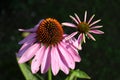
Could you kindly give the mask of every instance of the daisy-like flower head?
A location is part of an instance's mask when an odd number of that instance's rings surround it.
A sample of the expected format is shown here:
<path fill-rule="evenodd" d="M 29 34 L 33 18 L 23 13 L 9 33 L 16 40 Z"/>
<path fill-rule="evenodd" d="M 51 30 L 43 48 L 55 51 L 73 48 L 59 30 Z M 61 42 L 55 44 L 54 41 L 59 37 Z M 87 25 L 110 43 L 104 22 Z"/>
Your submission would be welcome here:
<path fill-rule="evenodd" d="M 80 62 L 81 60 L 80 56 L 79 56 L 78 52 L 73 45 L 70 46 L 71 43 L 68 42 L 72 42 L 76 39 L 72 40 L 73 39 L 67 41 L 66 42 L 65 37 L 62 26 L 61 25 L 56 19 L 51 18 L 47 18 L 42 20 L 33 28 L 29 29 L 19 29 L 19 31 L 23 31 L 31 33 L 25 38 L 21 41 L 20 40 L 19 44 L 23 44 L 18 53 L 17 56 L 20 57 L 19 61 L 17 62 L 22 63 L 24 63 L 32 59 L 31 66 L 32 73 L 37 73 L 40 69 L 42 74 L 47 72 L 49 68 L 51 68 L 54 75 L 56 75 L 61 69 L 64 73 L 68 74 L 70 69 L 74 69 L 75 67 L 75 62 Z"/>
<path fill-rule="evenodd" d="M 87 11 L 85 11 L 84 17 L 84 21 L 81 21 L 77 14 L 75 13 L 74 15 L 76 16 L 74 17 L 70 15 L 70 17 L 76 24 L 71 23 L 67 22 L 62 23 L 63 26 L 66 26 L 76 28 L 77 30 L 78 31 L 74 32 L 64 39 L 66 39 L 67 40 L 73 37 L 77 34 L 79 34 L 77 41 L 78 39 L 78 49 L 81 49 L 81 45 L 83 41 L 85 43 L 86 42 L 85 38 L 87 38 L 84 36 L 88 36 L 86 37 L 90 38 L 95 41 L 95 39 L 91 34 L 91 33 L 98 34 L 103 34 L 104 32 L 97 29 L 102 27 L 104 26 L 98 25 L 96 26 L 95 24 L 101 21 L 100 19 L 93 22 L 92 21 L 95 15 L 92 15 L 90 19 L 87 21 Z"/>

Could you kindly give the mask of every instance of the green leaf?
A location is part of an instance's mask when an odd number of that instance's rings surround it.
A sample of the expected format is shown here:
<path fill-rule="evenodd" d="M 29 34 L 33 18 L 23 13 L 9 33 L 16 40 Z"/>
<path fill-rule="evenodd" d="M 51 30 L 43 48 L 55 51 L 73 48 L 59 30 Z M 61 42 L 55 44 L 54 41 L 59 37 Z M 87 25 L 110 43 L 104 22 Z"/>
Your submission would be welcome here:
<path fill-rule="evenodd" d="M 21 64 L 18 64 L 26 80 L 44 80 L 40 75 L 36 74 L 32 74 L 30 68 L 30 66 L 29 66 L 25 63 Z M 17 58 L 17 60 L 18 60 L 18 59 Z"/>
<path fill-rule="evenodd" d="M 71 71 L 70 75 L 64 80 L 77 80 L 77 78 L 80 78 L 91 79 L 84 71 L 78 69 L 76 70 L 71 70 Z"/>

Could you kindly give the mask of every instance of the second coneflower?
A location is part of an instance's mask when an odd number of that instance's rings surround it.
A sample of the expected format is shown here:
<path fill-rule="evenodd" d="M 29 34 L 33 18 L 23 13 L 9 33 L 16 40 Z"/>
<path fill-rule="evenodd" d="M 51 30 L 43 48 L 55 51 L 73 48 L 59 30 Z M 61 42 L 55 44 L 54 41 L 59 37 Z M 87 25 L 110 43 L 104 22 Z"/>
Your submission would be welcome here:
<path fill-rule="evenodd" d="M 63 27 L 64 26 L 72 27 L 77 29 L 77 31 L 72 33 L 72 34 L 65 38 L 67 40 L 73 37 L 77 34 L 79 34 L 77 41 L 78 39 L 78 49 L 81 49 L 81 45 L 83 41 L 85 43 L 86 42 L 85 37 L 86 35 L 89 39 L 90 38 L 95 41 L 95 39 L 91 34 L 91 33 L 98 34 L 103 34 L 104 32 L 97 29 L 102 27 L 104 26 L 99 25 L 101 26 L 96 26 L 95 24 L 101 21 L 100 19 L 93 22 L 91 22 L 95 15 L 92 15 L 90 19 L 87 21 L 87 11 L 85 11 L 84 20 L 85 21 L 81 21 L 77 14 L 75 14 L 75 17 L 74 17 L 70 15 L 70 17 L 76 24 L 71 23 L 67 22 L 62 23 Z"/>
<path fill-rule="evenodd" d="M 31 33 L 25 38 L 21 41 L 20 40 L 19 44 L 23 44 L 18 53 L 18 57 L 20 57 L 19 61 L 17 62 L 22 63 L 24 63 L 32 59 L 31 66 L 32 73 L 37 73 L 41 68 L 41 73 L 45 73 L 47 72 L 49 68 L 51 68 L 54 75 L 56 75 L 57 74 L 59 70 L 61 70 L 68 75 L 70 67 L 72 69 L 76 68 L 75 67 L 75 62 L 80 62 L 81 59 L 79 55 L 77 50 L 75 49 L 74 45 L 70 46 L 69 41 L 66 41 L 65 39 L 66 35 L 65 37 L 61 24 L 55 19 L 51 18 L 47 18 L 42 20 L 33 28 L 29 29 L 19 29 L 19 31 L 23 31 Z M 73 41 L 72 39 L 71 41 Z"/>

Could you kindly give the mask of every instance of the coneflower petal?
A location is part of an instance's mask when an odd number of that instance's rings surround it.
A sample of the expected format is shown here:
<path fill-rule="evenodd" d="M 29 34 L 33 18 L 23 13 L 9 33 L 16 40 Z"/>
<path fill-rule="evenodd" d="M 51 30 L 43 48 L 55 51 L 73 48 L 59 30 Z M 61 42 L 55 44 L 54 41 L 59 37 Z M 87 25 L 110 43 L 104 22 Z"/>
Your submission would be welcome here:
<path fill-rule="evenodd" d="M 56 75 L 59 71 L 60 68 L 59 65 L 60 67 L 59 62 L 60 58 L 57 50 L 56 47 L 56 45 L 55 47 L 53 46 L 52 45 L 51 54 L 51 66 L 53 74 L 54 75 Z"/>
<path fill-rule="evenodd" d="M 46 48 L 44 47 L 46 46 L 42 46 L 37 52 L 35 55 L 35 57 L 32 61 L 31 66 L 32 73 L 34 74 L 38 72 L 40 68 L 40 66 L 42 62 L 43 56 Z"/>
<path fill-rule="evenodd" d="M 87 11 L 85 11 L 84 20 L 85 23 L 86 21 L 87 15 Z"/>
<path fill-rule="evenodd" d="M 96 39 L 89 33 L 87 33 L 87 36 L 93 40 L 96 41 Z"/>
<path fill-rule="evenodd" d="M 29 41 L 34 38 L 36 37 L 36 33 L 32 33 L 30 34 L 25 38 L 18 43 L 19 44 L 23 44 L 27 41 Z"/>
<path fill-rule="evenodd" d="M 89 29 L 94 29 L 104 27 L 102 26 L 93 26 Z"/>
<path fill-rule="evenodd" d="M 41 65 L 41 73 L 46 73 L 50 67 L 51 59 L 50 55 L 51 57 L 51 51 L 50 47 L 47 47 L 47 49 L 45 51 Z"/>
<path fill-rule="evenodd" d="M 82 50 L 80 49 L 82 49 L 81 45 L 83 40 L 83 34 L 81 33 L 78 37 L 78 49 Z"/>
<path fill-rule="evenodd" d="M 33 27 L 35 28 L 27 29 L 18 29 L 19 31 L 30 32 L 35 32 L 37 29 L 37 27 Z"/>
<path fill-rule="evenodd" d="M 66 22 L 62 23 L 63 26 L 74 27 L 76 28 L 77 26 L 73 24 L 68 22 Z"/>
<path fill-rule="evenodd" d="M 36 43 L 33 45 L 25 51 L 25 52 L 19 60 L 19 61 L 17 62 L 22 63 L 26 62 L 31 59 L 38 50 L 40 46 L 40 44 Z"/>
<path fill-rule="evenodd" d="M 86 38 L 84 33 L 82 34 L 83 36 L 83 42 L 86 43 Z"/>
<path fill-rule="evenodd" d="M 88 32 L 92 33 L 97 34 L 104 34 L 104 32 L 100 30 L 91 30 Z"/>
<path fill-rule="evenodd" d="M 73 48 L 72 46 L 68 46 L 68 50 L 75 62 L 80 62 L 81 60 L 81 59 L 77 50 L 78 49 Z"/>
<path fill-rule="evenodd" d="M 75 36 L 78 32 L 73 32 L 73 33 L 69 35 L 66 37 L 64 38 L 67 40 L 68 40 Z"/>
<path fill-rule="evenodd" d="M 70 15 L 69 17 L 76 23 L 79 24 L 79 23 L 74 17 Z"/>
<path fill-rule="evenodd" d="M 66 50 L 64 45 L 66 45 L 61 42 L 59 46 L 58 44 L 59 49 L 61 52 L 61 56 L 64 60 L 65 59 L 66 62 L 69 68 L 70 67 L 72 69 L 76 68 L 75 67 L 75 64 L 73 59 L 67 50 L 67 48 Z"/>
<path fill-rule="evenodd" d="M 39 26 L 39 24 L 44 20 L 42 19 L 41 19 L 38 24 L 33 27 L 35 28 L 25 29 L 18 29 L 19 31 L 30 32 L 36 32 L 36 31 Z"/>
<path fill-rule="evenodd" d="M 92 15 L 88 22 L 88 24 L 90 24 L 95 15 Z"/>
<path fill-rule="evenodd" d="M 97 20 L 90 24 L 89 27 L 90 27 L 97 23 L 101 21 L 101 19 Z"/>
<path fill-rule="evenodd" d="M 56 50 L 57 48 L 56 53 L 58 55 L 58 59 L 60 68 L 65 74 L 68 74 L 69 73 L 69 69 L 65 61 L 60 55 L 61 52 L 59 51 L 59 47 L 57 46 Z"/>
<path fill-rule="evenodd" d="M 31 44 L 25 43 L 24 43 L 20 49 L 17 54 L 17 57 L 21 57 L 26 50 L 31 46 Z"/>
<path fill-rule="evenodd" d="M 81 21 L 77 14 L 75 12 L 74 14 L 79 23 L 81 23 Z"/>

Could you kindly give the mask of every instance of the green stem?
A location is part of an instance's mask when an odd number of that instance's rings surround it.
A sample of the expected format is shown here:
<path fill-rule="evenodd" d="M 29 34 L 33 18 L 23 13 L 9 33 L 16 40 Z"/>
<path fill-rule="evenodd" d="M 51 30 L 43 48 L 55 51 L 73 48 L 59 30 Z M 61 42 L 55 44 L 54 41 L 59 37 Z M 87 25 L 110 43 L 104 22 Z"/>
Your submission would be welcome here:
<path fill-rule="evenodd" d="M 49 68 L 48 73 L 48 80 L 52 80 L 52 75 L 51 68 Z"/>

